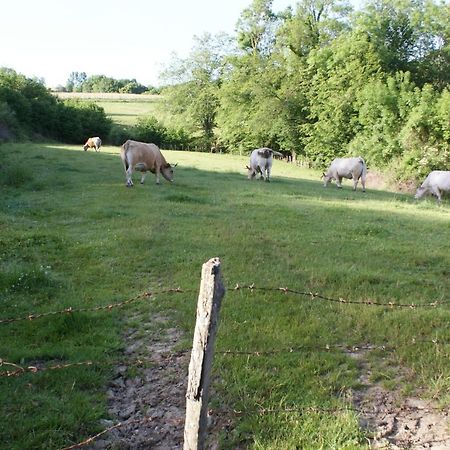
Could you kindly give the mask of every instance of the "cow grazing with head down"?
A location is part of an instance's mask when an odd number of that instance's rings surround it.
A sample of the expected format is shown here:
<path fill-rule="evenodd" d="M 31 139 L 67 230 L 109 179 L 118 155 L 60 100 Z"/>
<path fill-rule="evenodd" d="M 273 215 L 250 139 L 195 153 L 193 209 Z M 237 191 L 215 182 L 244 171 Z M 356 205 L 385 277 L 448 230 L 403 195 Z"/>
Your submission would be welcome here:
<path fill-rule="evenodd" d="M 89 148 L 94 148 L 96 152 L 98 152 L 102 144 L 102 142 L 100 138 L 98 137 L 90 137 L 86 142 L 83 147 L 84 151 L 85 151 Z"/>
<path fill-rule="evenodd" d="M 160 184 L 160 173 L 168 181 L 173 182 L 174 174 L 173 169 L 176 165 L 172 166 L 168 163 L 166 161 L 160 150 L 155 144 L 149 143 L 145 143 L 131 140 L 127 140 L 121 147 L 121 158 L 124 166 L 126 177 L 126 187 L 133 187 L 132 174 L 134 170 L 141 172 L 141 184 L 143 184 L 148 170 L 156 175 L 156 184 Z"/>
<path fill-rule="evenodd" d="M 429 173 L 422 184 L 417 190 L 415 196 L 416 200 L 422 198 L 424 195 L 429 194 L 436 196 L 438 202 L 441 202 L 441 197 L 444 192 L 450 192 L 450 171 L 440 171 L 436 170 Z"/>
<path fill-rule="evenodd" d="M 270 180 L 270 176 L 273 160 L 273 155 L 282 156 L 282 154 L 267 147 L 257 149 L 253 150 L 250 156 L 250 166 L 246 166 L 248 173 L 248 179 L 253 179 L 259 172 L 261 176 L 260 179 L 269 182 Z"/>
<path fill-rule="evenodd" d="M 342 178 L 353 179 L 353 190 L 356 191 L 358 180 L 361 179 L 362 189 L 365 193 L 365 185 L 367 172 L 367 168 L 364 159 L 361 157 L 351 157 L 347 158 L 335 158 L 332 162 L 326 173 L 323 174 L 325 188 L 331 180 L 334 179 L 338 188 L 342 188 Z"/>

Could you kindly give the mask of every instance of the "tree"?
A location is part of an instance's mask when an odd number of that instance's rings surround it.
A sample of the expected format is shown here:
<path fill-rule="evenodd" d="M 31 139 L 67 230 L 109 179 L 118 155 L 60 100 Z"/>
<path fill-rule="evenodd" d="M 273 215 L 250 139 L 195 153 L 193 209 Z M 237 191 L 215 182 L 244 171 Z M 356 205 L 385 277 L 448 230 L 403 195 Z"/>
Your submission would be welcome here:
<path fill-rule="evenodd" d="M 373 0 L 368 3 L 366 8 L 357 15 L 355 25 L 358 29 L 367 33 L 378 53 L 382 62 L 382 69 L 389 74 L 393 74 L 398 71 L 411 72 L 412 80 L 421 87 L 426 83 L 434 83 L 442 90 L 450 81 L 448 66 L 450 62 L 450 7 L 444 2 L 438 4 L 431 0 Z"/>
<path fill-rule="evenodd" d="M 67 81 L 66 86 L 66 90 L 69 92 L 80 92 L 82 91 L 82 87 L 87 78 L 87 76 L 85 72 L 71 72 Z"/>
<path fill-rule="evenodd" d="M 288 14 L 287 18 L 280 31 L 280 35 L 283 39 L 284 43 L 293 53 L 299 57 L 306 57 L 312 50 L 329 44 L 342 33 L 349 30 L 349 25 L 347 19 L 352 9 L 347 0 L 303 0 L 297 4 L 297 8 L 294 14 Z"/>
<path fill-rule="evenodd" d="M 224 34 L 213 36 L 206 34 L 201 37 L 195 37 L 196 43 L 188 58 L 184 59 L 174 58 L 171 65 L 166 70 L 162 76 L 170 83 L 164 90 L 165 107 L 172 115 L 177 116 L 186 128 L 197 134 L 201 145 L 205 149 L 209 149 L 214 139 L 214 130 L 216 126 L 216 116 L 219 105 L 218 92 L 223 72 L 226 68 L 225 57 L 230 51 L 230 37 Z"/>
<path fill-rule="evenodd" d="M 270 53 L 275 39 L 275 26 L 277 21 L 277 17 L 272 10 L 272 6 L 273 0 L 253 0 L 251 6 L 243 10 L 236 26 L 238 43 L 241 49 L 254 54 L 260 53 L 266 55 Z"/>

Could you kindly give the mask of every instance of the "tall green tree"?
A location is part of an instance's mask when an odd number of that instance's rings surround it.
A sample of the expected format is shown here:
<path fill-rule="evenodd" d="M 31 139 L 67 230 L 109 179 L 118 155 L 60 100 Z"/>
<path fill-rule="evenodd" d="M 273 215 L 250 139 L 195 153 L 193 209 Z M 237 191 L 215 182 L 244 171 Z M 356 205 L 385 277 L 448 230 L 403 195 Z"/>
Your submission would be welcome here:
<path fill-rule="evenodd" d="M 196 37 L 194 47 L 187 59 L 174 58 L 171 65 L 166 70 L 163 77 L 169 85 L 164 89 L 164 103 L 167 111 L 178 118 L 175 125 L 183 124 L 184 128 L 190 129 L 196 135 L 201 146 L 205 149 L 209 149 L 215 140 L 214 132 L 216 125 L 216 119 L 219 102 L 218 93 L 222 75 L 226 67 L 225 56 L 232 52 L 231 39 L 227 34 L 214 35 L 206 34 L 201 37 Z"/>
<path fill-rule="evenodd" d="M 372 0 L 367 3 L 367 7 L 358 14 L 355 26 L 368 34 L 382 61 L 383 69 L 386 73 L 393 74 L 398 71 L 411 72 L 413 81 L 420 86 L 426 83 L 432 83 L 442 88 L 450 81 L 448 66 L 450 59 L 450 7 L 444 0 L 438 3 L 432 0 Z"/>

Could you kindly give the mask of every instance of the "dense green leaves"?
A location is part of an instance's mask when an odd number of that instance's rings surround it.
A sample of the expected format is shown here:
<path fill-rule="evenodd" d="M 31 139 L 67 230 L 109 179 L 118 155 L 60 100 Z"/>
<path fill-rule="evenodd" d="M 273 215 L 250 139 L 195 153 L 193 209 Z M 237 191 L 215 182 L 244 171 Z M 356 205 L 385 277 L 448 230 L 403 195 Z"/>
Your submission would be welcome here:
<path fill-rule="evenodd" d="M 175 61 L 169 71 L 179 76 L 171 79 L 172 84 L 165 92 L 167 108 L 174 117 L 178 117 L 205 142 L 217 141 L 230 152 L 248 152 L 254 147 L 267 146 L 305 158 L 312 166 L 323 167 L 334 157 L 349 154 L 365 156 L 370 166 L 392 171 L 396 178 L 421 178 L 428 170 L 449 168 L 449 117 L 450 10 L 445 3 L 431 0 L 369 0 L 361 11 L 353 12 L 347 1 L 335 0 L 302 0 L 292 9 L 277 14 L 272 11 L 272 0 L 255 0 L 242 13 L 237 24 L 236 48 L 206 44 L 213 41 L 210 37 L 185 60 Z"/>
<path fill-rule="evenodd" d="M 10 69 L 0 69 L 0 141 L 5 140 L 29 138 L 49 138 L 71 143 L 80 143 L 85 141 L 87 137 L 94 135 L 107 136 L 111 127 L 111 122 L 106 116 L 103 109 L 93 103 L 84 103 L 72 100 L 63 103 L 48 91 L 41 81 L 27 78 Z"/>

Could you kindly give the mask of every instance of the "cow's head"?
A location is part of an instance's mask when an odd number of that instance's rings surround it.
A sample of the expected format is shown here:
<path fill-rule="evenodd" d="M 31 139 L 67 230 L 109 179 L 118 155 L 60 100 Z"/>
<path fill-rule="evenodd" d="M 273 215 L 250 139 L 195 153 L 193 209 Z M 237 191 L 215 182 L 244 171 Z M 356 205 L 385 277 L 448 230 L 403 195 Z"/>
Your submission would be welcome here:
<path fill-rule="evenodd" d="M 83 145 L 83 147 L 84 151 L 87 151 L 88 147 L 89 147 L 87 143 Z"/>
<path fill-rule="evenodd" d="M 428 191 L 428 189 L 422 185 L 417 189 L 414 197 L 415 199 L 419 199 L 423 197 Z"/>
<path fill-rule="evenodd" d="M 322 173 L 321 179 L 322 177 L 324 182 L 324 187 L 327 187 L 328 184 L 332 178 L 332 177 L 326 174 L 327 173 Z"/>
<path fill-rule="evenodd" d="M 170 182 L 173 182 L 174 180 L 174 169 L 177 165 L 178 164 L 174 164 L 173 166 L 168 163 L 166 163 L 161 169 L 161 173 L 166 180 Z"/>
<path fill-rule="evenodd" d="M 256 173 L 256 171 L 250 167 L 246 165 L 246 169 L 248 170 L 248 179 L 251 179 L 255 177 Z"/>

